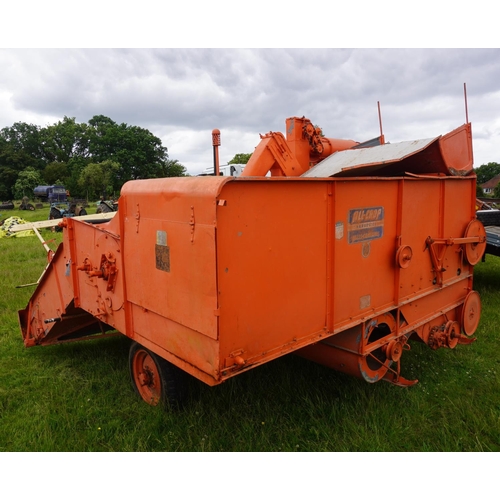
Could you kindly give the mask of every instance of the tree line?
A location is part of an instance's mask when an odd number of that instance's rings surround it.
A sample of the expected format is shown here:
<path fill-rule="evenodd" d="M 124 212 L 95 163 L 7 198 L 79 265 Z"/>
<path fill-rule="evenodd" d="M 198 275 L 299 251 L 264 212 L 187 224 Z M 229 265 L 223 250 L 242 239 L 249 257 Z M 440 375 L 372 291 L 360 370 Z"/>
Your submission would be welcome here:
<path fill-rule="evenodd" d="M 112 196 L 118 193 L 125 182 L 136 179 L 183 176 L 188 175 L 185 167 L 176 160 L 169 159 L 167 148 L 163 146 L 160 139 L 144 128 L 117 123 L 103 115 L 96 115 L 86 123 L 77 123 L 75 118 L 64 117 L 62 121 L 45 127 L 19 122 L 0 130 L 0 200 L 20 199 L 24 194 L 31 197 L 34 186 L 41 184 L 51 185 L 58 184 L 64 185 L 74 197 L 94 199 L 100 196 Z M 477 176 L 477 195 L 482 196 L 481 185 L 500 173 L 500 164 L 491 162 L 474 169 Z M 238 153 L 229 163 L 247 163 L 252 153 Z M 500 198 L 500 184 L 495 190 L 494 196 Z"/>
<path fill-rule="evenodd" d="M 169 159 L 167 148 L 163 146 L 160 139 L 144 128 L 117 123 L 104 115 L 96 115 L 86 123 L 77 123 L 75 118 L 64 117 L 62 121 L 45 127 L 19 122 L 0 130 L 0 200 L 18 199 L 24 195 L 32 196 L 32 186 L 40 184 L 62 184 L 69 190 L 72 196 L 93 199 L 100 196 L 108 197 L 119 192 L 123 184 L 129 180 L 152 178 L 182 176 L 187 175 L 185 167 L 176 160 Z"/>

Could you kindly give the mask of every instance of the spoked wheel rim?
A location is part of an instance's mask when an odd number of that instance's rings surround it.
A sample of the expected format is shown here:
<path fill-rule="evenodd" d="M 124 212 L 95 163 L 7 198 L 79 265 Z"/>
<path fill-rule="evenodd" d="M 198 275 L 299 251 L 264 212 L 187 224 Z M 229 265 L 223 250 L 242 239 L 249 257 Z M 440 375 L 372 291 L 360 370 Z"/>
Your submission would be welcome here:
<path fill-rule="evenodd" d="M 135 353 L 132 362 L 132 376 L 136 387 L 139 394 L 144 401 L 153 406 L 156 406 L 159 402 L 161 398 L 161 378 L 159 370 L 155 361 L 147 350 L 140 348 Z"/>

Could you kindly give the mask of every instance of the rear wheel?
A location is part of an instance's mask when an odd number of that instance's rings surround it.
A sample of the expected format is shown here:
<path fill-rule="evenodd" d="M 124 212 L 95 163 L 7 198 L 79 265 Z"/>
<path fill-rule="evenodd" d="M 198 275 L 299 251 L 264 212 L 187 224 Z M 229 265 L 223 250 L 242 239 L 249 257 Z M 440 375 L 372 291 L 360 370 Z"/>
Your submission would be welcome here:
<path fill-rule="evenodd" d="M 49 215 L 49 219 L 55 219 L 62 218 L 62 215 L 60 211 L 55 207 L 51 207 Z"/>
<path fill-rule="evenodd" d="M 185 398 L 185 388 L 184 373 L 178 368 L 139 344 L 135 341 L 131 346 L 129 356 L 129 367 L 133 387 L 136 393 L 147 403 L 153 406 L 160 404 L 167 406 L 179 407 Z"/>

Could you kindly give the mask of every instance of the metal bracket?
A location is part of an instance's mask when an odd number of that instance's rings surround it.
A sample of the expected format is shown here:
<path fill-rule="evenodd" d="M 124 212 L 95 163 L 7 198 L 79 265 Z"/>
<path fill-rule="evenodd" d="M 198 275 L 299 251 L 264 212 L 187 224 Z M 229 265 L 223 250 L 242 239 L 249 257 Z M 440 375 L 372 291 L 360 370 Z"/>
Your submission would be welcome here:
<path fill-rule="evenodd" d="M 429 250 L 430 255 L 433 267 L 433 271 L 436 275 L 435 281 L 434 283 L 441 287 L 443 283 L 443 273 L 447 270 L 443 266 L 443 262 L 446 251 L 448 247 L 456 245 L 468 245 L 477 245 L 485 242 L 485 238 L 481 236 L 475 236 L 452 238 L 433 238 L 429 236 L 426 240 L 426 245 Z M 435 247 L 440 246 L 439 250 Z"/>

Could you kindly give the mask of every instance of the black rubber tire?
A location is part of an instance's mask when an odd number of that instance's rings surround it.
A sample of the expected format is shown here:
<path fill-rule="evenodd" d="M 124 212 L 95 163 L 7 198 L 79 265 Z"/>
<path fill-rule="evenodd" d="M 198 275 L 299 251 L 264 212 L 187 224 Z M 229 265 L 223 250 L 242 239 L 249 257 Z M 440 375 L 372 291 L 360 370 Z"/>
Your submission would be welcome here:
<path fill-rule="evenodd" d="M 49 215 L 49 219 L 57 219 L 62 218 L 62 214 L 61 213 L 57 208 L 53 207 L 51 207 Z"/>
<path fill-rule="evenodd" d="M 35 210 L 35 208 L 32 204 L 28 204 L 27 206 L 28 210 L 33 211 Z"/>
<path fill-rule="evenodd" d="M 133 342 L 130 348 L 129 355 L 129 369 L 132 385 L 135 392 L 144 401 L 152 406 L 161 405 L 166 409 L 180 409 L 186 400 L 186 384 L 185 373 L 177 367 L 136 342 Z M 141 364 L 140 359 L 138 362 L 139 357 L 146 358 L 154 363 L 156 370 L 152 370 L 159 374 L 159 379 L 154 378 L 151 385 L 154 385 L 157 389 L 157 397 L 149 399 L 143 392 L 148 392 L 138 386 L 137 376 L 137 363 Z"/>
<path fill-rule="evenodd" d="M 485 210 L 476 212 L 476 218 L 482 222 L 484 226 L 500 226 L 500 210 Z"/>
<path fill-rule="evenodd" d="M 96 210 L 96 214 L 102 213 L 103 211 L 103 210 L 101 205 L 99 205 Z"/>
<path fill-rule="evenodd" d="M 82 207 L 79 213 L 79 216 L 82 216 L 87 215 L 87 211 L 83 208 Z"/>
<path fill-rule="evenodd" d="M 49 214 L 49 220 L 59 219 L 63 218 L 61 211 L 54 207 L 51 207 Z M 52 229 L 56 232 L 61 232 L 62 230 L 62 228 L 58 226 L 56 226 Z"/>

